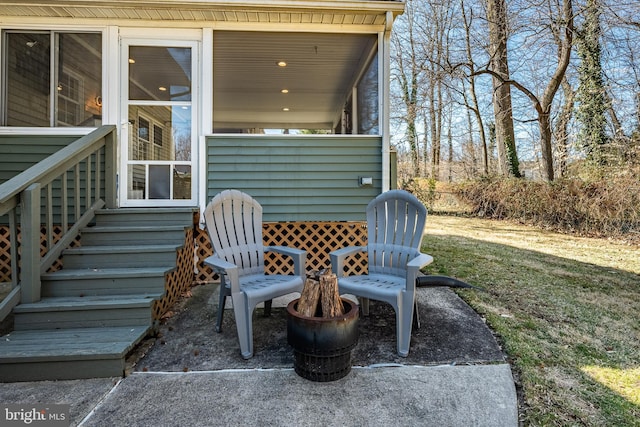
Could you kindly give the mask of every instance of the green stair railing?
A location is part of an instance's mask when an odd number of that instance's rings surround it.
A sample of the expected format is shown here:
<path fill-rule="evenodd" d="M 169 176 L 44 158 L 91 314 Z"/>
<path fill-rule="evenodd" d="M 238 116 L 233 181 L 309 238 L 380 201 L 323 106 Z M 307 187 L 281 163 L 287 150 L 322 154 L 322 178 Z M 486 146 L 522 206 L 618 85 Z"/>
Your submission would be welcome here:
<path fill-rule="evenodd" d="M 60 256 L 63 250 L 75 240 L 80 230 L 91 222 L 95 215 L 95 211 L 103 207 L 116 208 L 116 126 L 105 125 L 84 136 L 0 185 L 0 220 L 9 227 L 10 253 L 4 256 L 10 256 L 11 290 L 0 303 L 0 320 L 4 319 L 18 303 L 32 303 L 40 300 L 40 275 L 48 270 Z M 41 229 L 45 234 L 45 250 L 41 251 Z M 54 224 L 60 226 L 60 234 L 54 238 Z"/>

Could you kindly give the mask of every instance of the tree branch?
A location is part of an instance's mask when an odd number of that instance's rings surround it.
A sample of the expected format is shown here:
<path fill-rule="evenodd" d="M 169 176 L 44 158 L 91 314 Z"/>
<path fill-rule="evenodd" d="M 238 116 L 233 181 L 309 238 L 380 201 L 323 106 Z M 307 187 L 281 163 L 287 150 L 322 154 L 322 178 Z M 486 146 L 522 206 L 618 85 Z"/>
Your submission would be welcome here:
<path fill-rule="evenodd" d="M 503 84 L 508 84 L 514 87 L 520 91 L 524 94 L 531 100 L 534 105 L 534 107 L 539 114 L 542 111 L 540 107 L 540 102 L 535 94 L 523 85 L 517 81 L 510 79 L 506 79 L 498 73 L 492 70 L 487 69 L 483 69 L 471 74 L 471 76 L 475 76 L 484 74 L 488 74 L 498 79 Z"/>

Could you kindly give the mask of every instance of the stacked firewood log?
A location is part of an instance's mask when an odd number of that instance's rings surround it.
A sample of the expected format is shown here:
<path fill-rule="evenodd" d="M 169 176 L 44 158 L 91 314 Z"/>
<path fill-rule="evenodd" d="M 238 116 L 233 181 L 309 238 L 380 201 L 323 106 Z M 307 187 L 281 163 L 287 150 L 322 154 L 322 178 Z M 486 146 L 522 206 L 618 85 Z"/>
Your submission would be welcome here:
<path fill-rule="evenodd" d="M 331 268 L 322 270 L 314 271 L 307 275 L 303 290 L 297 306 L 297 310 L 301 315 L 309 317 L 316 317 L 331 318 L 344 315 L 344 307 L 338 291 L 337 276 L 331 272 Z"/>

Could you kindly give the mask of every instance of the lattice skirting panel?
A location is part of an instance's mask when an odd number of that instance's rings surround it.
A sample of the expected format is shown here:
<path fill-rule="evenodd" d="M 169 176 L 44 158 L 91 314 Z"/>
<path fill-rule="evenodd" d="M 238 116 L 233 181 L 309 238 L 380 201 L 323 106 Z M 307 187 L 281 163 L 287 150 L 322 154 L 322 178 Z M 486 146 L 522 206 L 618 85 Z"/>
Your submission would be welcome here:
<path fill-rule="evenodd" d="M 11 282 L 11 265 L 12 247 L 12 243 L 10 237 L 10 231 L 8 226 L 0 226 L 0 283 L 5 282 Z"/>
<path fill-rule="evenodd" d="M 365 245 L 367 237 L 365 222 L 280 222 L 263 224 L 263 236 L 265 245 L 278 245 L 296 247 L 307 251 L 306 271 L 324 269 L 330 266 L 329 252 L 343 247 Z M 194 282 L 200 283 L 215 282 L 218 278 L 209 267 L 202 261 L 213 253 L 207 231 L 196 227 L 186 231 L 184 247 L 177 252 L 177 268 L 165 275 L 165 296 L 153 305 L 154 319 L 159 319 Z M 0 282 L 11 282 L 11 266 L 12 246 L 8 227 L 2 226 L 0 230 Z M 272 274 L 288 274 L 294 271 L 291 261 L 277 254 L 270 253 L 265 256 L 266 271 Z M 358 254 L 349 258 L 345 267 L 345 274 L 362 274 L 367 272 L 367 254 Z M 41 253 L 45 254 L 47 250 L 46 235 L 43 228 L 41 235 Z M 60 226 L 54 226 L 54 242 L 62 235 Z M 50 270 L 58 270 L 63 266 L 59 259 Z"/>
<path fill-rule="evenodd" d="M 265 245 L 273 246 L 277 245 L 293 247 L 306 250 L 307 252 L 306 271 L 324 269 L 330 266 L 329 252 L 348 246 L 361 246 L 366 244 L 367 236 L 366 222 L 278 222 L 263 224 L 263 237 Z M 195 233 L 196 255 L 196 281 L 203 283 L 217 281 L 217 277 L 209 267 L 204 264 L 204 259 L 213 254 L 207 230 L 198 228 Z M 290 274 L 293 270 L 293 265 L 291 261 L 278 254 L 269 253 L 265 257 L 266 270 L 271 274 Z M 349 257 L 345 267 L 345 274 L 362 274 L 367 272 L 367 259 L 366 254 L 360 254 Z"/>
<path fill-rule="evenodd" d="M 20 247 L 19 243 L 21 238 L 20 228 L 17 232 L 18 245 L 14 245 L 10 238 L 10 231 L 8 226 L 0 226 L 0 283 L 7 282 L 11 282 L 12 275 L 11 268 L 11 259 L 15 247 Z M 40 255 L 45 256 L 48 250 L 46 228 L 42 225 L 40 239 Z M 53 225 L 52 241 L 54 245 L 63 235 L 62 230 L 62 226 L 58 225 Z M 62 268 L 62 260 L 58 258 L 48 270 L 49 272 L 56 271 Z M 71 243 L 72 247 L 79 245 L 79 239 L 77 239 Z"/>
<path fill-rule="evenodd" d="M 194 280 L 194 233 L 192 228 L 186 230 L 184 246 L 177 251 L 176 262 L 176 268 L 165 275 L 165 294 L 162 299 L 155 301 L 153 307 L 153 320 L 159 320 L 164 313 L 168 311 L 181 295 L 188 291 Z"/>

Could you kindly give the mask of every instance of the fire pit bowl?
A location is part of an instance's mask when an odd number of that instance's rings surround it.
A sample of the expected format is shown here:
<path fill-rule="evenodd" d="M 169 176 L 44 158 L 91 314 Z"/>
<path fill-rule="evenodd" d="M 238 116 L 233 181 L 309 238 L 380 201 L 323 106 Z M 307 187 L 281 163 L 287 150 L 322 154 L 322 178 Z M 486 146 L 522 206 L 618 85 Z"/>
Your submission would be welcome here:
<path fill-rule="evenodd" d="M 351 370 L 351 351 L 357 344 L 359 336 L 358 323 L 358 306 L 354 302 L 341 297 L 345 314 L 340 316 L 328 318 L 303 316 L 297 310 L 298 299 L 291 301 L 288 305 L 287 336 L 288 342 L 294 349 L 294 368 L 297 375 L 312 381 L 325 382 L 332 381 L 345 377 Z"/>

